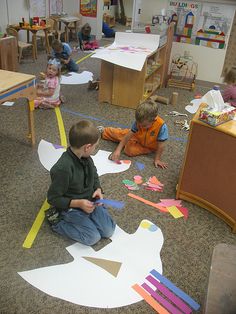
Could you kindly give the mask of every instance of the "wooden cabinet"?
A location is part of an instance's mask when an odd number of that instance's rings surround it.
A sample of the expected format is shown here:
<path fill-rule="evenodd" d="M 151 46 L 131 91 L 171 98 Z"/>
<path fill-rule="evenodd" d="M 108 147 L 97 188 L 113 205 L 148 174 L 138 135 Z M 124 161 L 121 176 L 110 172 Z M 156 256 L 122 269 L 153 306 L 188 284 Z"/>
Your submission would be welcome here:
<path fill-rule="evenodd" d="M 166 44 L 159 48 L 147 57 L 144 65 L 141 71 L 139 71 L 116 65 L 103 60 L 101 62 L 101 69 L 99 91 L 99 102 L 107 102 L 116 105 L 135 109 L 139 103 L 143 102 L 153 94 L 158 88 L 166 85 L 170 55 L 172 44 L 174 27 L 171 24 L 168 28 Z"/>
<path fill-rule="evenodd" d="M 196 204 L 210 211 L 222 219 L 232 227 L 234 232 L 236 232 L 236 195 L 235 191 L 236 173 L 236 165 L 235 161 L 236 153 L 236 120 L 229 121 L 216 127 L 212 127 L 198 120 L 199 110 L 191 122 L 189 136 L 183 165 L 178 185 L 176 198 L 186 200 Z"/>
<path fill-rule="evenodd" d="M 17 71 L 18 67 L 18 51 L 16 38 L 12 36 L 8 36 L 10 37 L 0 38 L 0 69 L 11 71 Z"/>

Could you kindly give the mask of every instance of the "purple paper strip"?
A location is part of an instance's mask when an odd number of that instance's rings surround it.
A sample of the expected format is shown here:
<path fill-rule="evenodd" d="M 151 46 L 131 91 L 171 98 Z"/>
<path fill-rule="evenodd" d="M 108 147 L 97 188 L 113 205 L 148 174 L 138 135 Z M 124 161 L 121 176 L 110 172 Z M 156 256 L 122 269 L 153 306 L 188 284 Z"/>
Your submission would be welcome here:
<path fill-rule="evenodd" d="M 173 303 L 177 305 L 180 310 L 186 314 L 188 314 L 192 313 L 192 309 L 189 307 L 179 298 L 163 285 L 160 283 L 150 275 L 145 278 L 151 283 L 164 295 Z"/>
<path fill-rule="evenodd" d="M 63 146 L 57 144 L 53 144 L 54 148 L 56 149 L 63 148 Z"/>
<path fill-rule="evenodd" d="M 150 293 L 153 298 L 161 304 L 168 310 L 173 314 L 183 314 L 178 309 L 171 304 L 165 299 L 160 295 L 158 294 L 150 287 L 145 283 L 144 282 L 141 286 L 149 293 Z"/>

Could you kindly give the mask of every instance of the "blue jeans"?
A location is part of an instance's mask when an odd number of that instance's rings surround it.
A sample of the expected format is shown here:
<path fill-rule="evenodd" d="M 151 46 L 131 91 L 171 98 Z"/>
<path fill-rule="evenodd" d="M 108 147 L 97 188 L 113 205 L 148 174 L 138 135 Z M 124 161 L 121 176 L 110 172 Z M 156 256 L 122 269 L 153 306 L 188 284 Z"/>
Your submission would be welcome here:
<path fill-rule="evenodd" d="M 113 234 L 116 225 L 109 214 L 106 208 L 102 206 L 97 206 L 94 211 L 90 214 L 88 214 L 83 211 L 79 209 L 71 209 L 68 211 L 63 211 L 61 214 L 61 220 L 57 224 L 52 226 L 53 231 L 57 232 L 58 234 L 67 236 L 68 237 L 85 245 L 89 246 L 94 244 L 98 242 L 102 238 L 109 238 Z"/>
<path fill-rule="evenodd" d="M 71 58 L 68 64 L 66 64 L 67 69 L 71 72 L 78 72 L 79 68 L 78 64 L 76 64 L 76 62 L 72 59 Z"/>

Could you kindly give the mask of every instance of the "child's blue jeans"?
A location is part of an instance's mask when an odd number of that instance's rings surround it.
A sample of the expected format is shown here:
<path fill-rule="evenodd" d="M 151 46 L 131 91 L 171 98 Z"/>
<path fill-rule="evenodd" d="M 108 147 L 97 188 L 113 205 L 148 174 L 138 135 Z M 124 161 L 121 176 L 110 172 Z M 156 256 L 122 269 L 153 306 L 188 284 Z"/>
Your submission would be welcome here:
<path fill-rule="evenodd" d="M 71 72 L 78 72 L 79 68 L 78 64 L 76 64 L 76 62 L 72 59 L 71 58 L 68 64 L 66 64 L 67 69 Z"/>
<path fill-rule="evenodd" d="M 52 226 L 52 229 L 59 234 L 64 235 L 68 237 L 85 245 L 91 246 L 96 243 L 102 238 L 109 238 L 113 234 L 116 225 L 109 214 L 106 208 L 102 206 L 96 206 L 95 210 L 90 214 L 86 213 L 80 209 L 69 209 L 69 211 L 62 211 L 61 216 L 61 220 L 57 224 Z"/>

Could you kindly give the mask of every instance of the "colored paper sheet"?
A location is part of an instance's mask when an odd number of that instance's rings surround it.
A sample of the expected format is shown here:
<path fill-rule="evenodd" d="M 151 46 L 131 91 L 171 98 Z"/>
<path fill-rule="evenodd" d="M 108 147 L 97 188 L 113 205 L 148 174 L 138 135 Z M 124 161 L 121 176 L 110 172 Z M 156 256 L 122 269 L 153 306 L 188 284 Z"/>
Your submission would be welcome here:
<path fill-rule="evenodd" d="M 173 314 L 182 314 L 182 312 L 181 312 L 175 307 L 160 295 L 155 292 L 152 288 L 145 283 L 144 282 L 141 286 L 157 301 Z"/>
<path fill-rule="evenodd" d="M 178 218 L 180 218 L 184 216 L 182 212 L 175 206 L 174 206 L 167 207 L 168 210 L 173 217 L 177 219 Z"/>
<path fill-rule="evenodd" d="M 118 274 L 122 263 L 115 261 L 104 259 L 91 257 L 87 257 L 83 256 L 83 258 L 107 271 L 108 272 L 115 277 L 117 277 Z"/>
<path fill-rule="evenodd" d="M 119 66 L 126 67 L 134 70 L 141 71 L 148 55 L 149 55 L 157 49 L 159 45 L 159 40 L 160 36 L 155 34 L 128 33 L 124 32 L 115 32 L 115 38 L 114 43 L 106 48 L 97 50 L 92 56 L 92 58 L 98 58 Z"/>
<path fill-rule="evenodd" d="M 180 207 L 178 206 L 176 207 L 180 210 L 178 211 L 182 211 L 180 212 L 184 215 L 185 221 L 188 217 L 188 209 L 184 207 Z"/>
<path fill-rule="evenodd" d="M 181 202 L 182 202 L 181 200 L 171 199 L 160 199 L 161 203 L 160 205 L 163 206 L 167 206 L 165 207 L 172 206 L 181 206 Z"/>
<path fill-rule="evenodd" d="M 142 170 L 146 167 L 145 166 L 143 163 L 139 162 L 135 162 L 135 165 L 138 170 Z"/>
<path fill-rule="evenodd" d="M 114 208 L 121 209 L 125 206 L 125 203 L 120 201 L 113 200 L 107 199 L 99 199 L 95 201 L 94 204 L 103 204 Z"/>
<path fill-rule="evenodd" d="M 192 313 L 192 309 L 188 306 L 178 297 L 173 293 L 166 287 L 154 278 L 154 277 L 150 275 L 145 278 L 162 293 L 168 299 L 180 309 L 184 314 L 188 314 Z"/>
<path fill-rule="evenodd" d="M 150 273 L 163 284 L 169 289 L 172 291 L 183 300 L 190 305 L 193 309 L 197 311 L 200 307 L 200 305 L 193 299 L 182 290 L 174 285 L 174 284 L 165 277 L 158 272 L 157 270 L 153 269 Z"/>
<path fill-rule="evenodd" d="M 71 262 L 62 264 L 46 266 L 31 270 L 20 272 L 19 275 L 30 284 L 34 287 L 49 295 L 83 306 L 108 309 L 125 306 L 139 302 L 144 299 L 131 288 L 134 283 L 139 282 L 146 276 L 148 269 L 156 269 L 162 274 L 162 263 L 160 255 L 164 239 L 161 230 L 149 220 L 142 220 L 136 232 L 132 234 L 128 234 L 117 225 L 114 233 L 111 237 L 111 242 L 97 251 L 90 247 L 77 242 L 66 248 L 73 260 Z M 117 273 L 116 277 L 109 272 L 112 269 L 113 274 Z M 120 262 L 122 264 L 119 270 Z"/>
<path fill-rule="evenodd" d="M 156 301 L 141 287 L 137 284 L 136 284 L 131 287 L 147 302 L 147 303 L 160 314 L 168 314 L 171 312 L 169 312 Z"/>
<path fill-rule="evenodd" d="M 163 210 L 165 209 L 161 206 L 158 206 L 158 205 L 143 198 L 131 193 L 128 193 L 128 197 L 129 196 L 142 202 L 148 205 L 158 209 L 161 210 L 165 211 Z"/>

